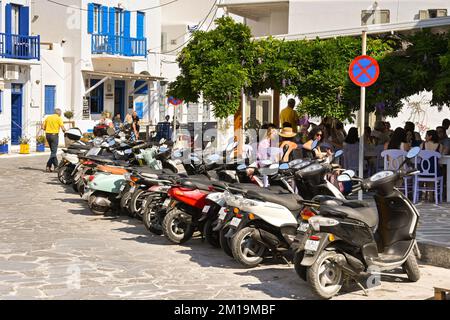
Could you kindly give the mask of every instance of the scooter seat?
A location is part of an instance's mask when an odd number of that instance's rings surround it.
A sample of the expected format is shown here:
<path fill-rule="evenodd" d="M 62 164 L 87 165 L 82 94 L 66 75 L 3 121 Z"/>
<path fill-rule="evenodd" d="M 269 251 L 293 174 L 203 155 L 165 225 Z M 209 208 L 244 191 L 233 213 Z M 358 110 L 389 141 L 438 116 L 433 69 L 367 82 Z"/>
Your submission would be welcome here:
<path fill-rule="evenodd" d="M 267 189 L 260 188 L 259 190 L 250 190 L 246 193 L 249 198 L 253 198 L 257 200 L 261 200 L 285 206 L 287 208 L 291 211 L 298 211 L 302 208 L 302 204 L 299 201 L 303 199 L 299 195 L 286 192 L 285 190 L 281 191 L 274 191 Z"/>
<path fill-rule="evenodd" d="M 360 208 L 369 207 L 368 203 L 363 201 L 355 200 L 348 200 L 340 199 L 330 196 L 322 195 L 320 195 L 313 198 L 312 201 L 321 203 L 322 204 L 334 204 L 338 203 L 338 205 L 343 205 L 352 208 Z"/>

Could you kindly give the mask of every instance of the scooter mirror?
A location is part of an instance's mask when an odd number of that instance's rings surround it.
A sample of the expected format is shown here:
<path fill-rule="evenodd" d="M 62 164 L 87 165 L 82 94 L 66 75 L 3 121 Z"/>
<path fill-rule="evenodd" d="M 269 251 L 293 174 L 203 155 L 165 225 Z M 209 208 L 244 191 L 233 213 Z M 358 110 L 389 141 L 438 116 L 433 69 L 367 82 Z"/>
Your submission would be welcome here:
<path fill-rule="evenodd" d="M 344 173 L 344 174 L 341 175 L 337 178 L 338 182 L 347 182 L 352 181 L 351 177 Z"/>
<path fill-rule="evenodd" d="M 342 175 L 346 175 L 350 177 L 350 178 L 354 178 L 356 175 L 355 171 L 351 170 L 347 170 L 343 172 Z"/>
<path fill-rule="evenodd" d="M 343 150 L 338 150 L 335 154 L 335 159 L 339 158 L 343 156 L 344 152 Z"/>
<path fill-rule="evenodd" d="M 280 165 L 279 168 L 280 170 L 284 171 L 289 170 L 290 166 L 288 165 L 290 164 L 284 163 Z"/>
<path fill-rule="evenodd" d="M 412 159 L 418 156 L 421 150 L 420 147 L 414 147 L 416 148 L 412 148 L 408 153 L 406 157 L 409 159 Z"/>

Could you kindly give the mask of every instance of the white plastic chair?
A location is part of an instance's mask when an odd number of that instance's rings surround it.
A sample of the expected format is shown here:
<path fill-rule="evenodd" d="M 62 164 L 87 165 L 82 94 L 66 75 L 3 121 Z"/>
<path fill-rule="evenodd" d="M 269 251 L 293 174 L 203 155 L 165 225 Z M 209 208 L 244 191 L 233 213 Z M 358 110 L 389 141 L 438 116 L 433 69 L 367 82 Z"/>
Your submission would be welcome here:
<path fill-rule="evenodd" d="M 407 152 L 402 150 L 394 149 L 389 149 L 391 150 L 386 150 L 381 153 L 381 155 L 384 159 L 384 170 L 399 171 L 400 167 L 404 161 L 407 154 Z M 403 190 L 406 197 L 408 196 L 410 186 L 412 190 L 414 186 L 414 178 L 410 176 L 404 178 L 404 187 L 398 187 L 398 189 Z"/>
<path fill-rule="evenodd" d="M 441 158 L 441 154 L 439 152 L 426 150 L 422 150 L 419 154 L 416 159 L 416 167 L 420 169 L 420 174 L 415 176 L 414 189 L 414 203 L 417 203 L 419 193 L 422 191 L 433 191 L 435 195 L 435 202 L 437 206 L 439 203 L 439 198 L 442 203 L 443 195 L 443 191 L 444 179 L 442 175 L 439 175 L 439 159 Z M 432 183 L 435 185 L 432 188 L 427 186 L 428 183 Z M 421 182 L 425 182 L 424 186 L 420 186 Z"/>

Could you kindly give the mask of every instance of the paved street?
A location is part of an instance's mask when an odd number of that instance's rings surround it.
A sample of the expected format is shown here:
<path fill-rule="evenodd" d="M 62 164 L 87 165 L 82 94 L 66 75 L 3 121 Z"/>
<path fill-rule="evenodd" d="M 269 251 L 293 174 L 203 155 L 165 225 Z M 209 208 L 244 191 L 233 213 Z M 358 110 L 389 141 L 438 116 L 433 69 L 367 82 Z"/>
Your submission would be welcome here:
<path fill-rule="evenodd" d="M 52 299 L 284 299 L 314 299 L 307 285 L 300 280 L 290 266 L 269 263 L 252 270 L 242 269 L 229 257 L 197 239 L 182 246 L 171 245 L 162 237 L 151 236 L 139 222 L 123 217 L 116 218 L 92 216 L 84 202 L 68 188 L 61 186 L 54 174 L 44 174 L 41 169 L 45 166 L 45 156 L 17 159 L 0 159 L 0 299 L 25 299 L 29 298 Z M 408 283 L 403 274 L 399 273 L 392 276 L 384 276 L 382 285 L 370 290 L 370 297 L 365 297 L 361 291 L 356 289 L 341 295 L 337 299 L 427 299 L 433 296 L 433 285 L 450 284 L 450 270 L 421 265 L 422 279 L 417 283 Z"/>

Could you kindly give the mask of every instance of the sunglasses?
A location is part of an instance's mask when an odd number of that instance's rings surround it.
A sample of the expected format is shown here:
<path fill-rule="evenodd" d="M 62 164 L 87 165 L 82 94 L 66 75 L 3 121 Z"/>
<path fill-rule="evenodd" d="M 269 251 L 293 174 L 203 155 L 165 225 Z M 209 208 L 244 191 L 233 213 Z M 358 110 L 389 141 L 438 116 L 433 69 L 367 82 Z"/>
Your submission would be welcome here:
<path fill-rule="evenodd" d="M 316 134 L 316 137 L 320 137 L 324 134 Z"/>

